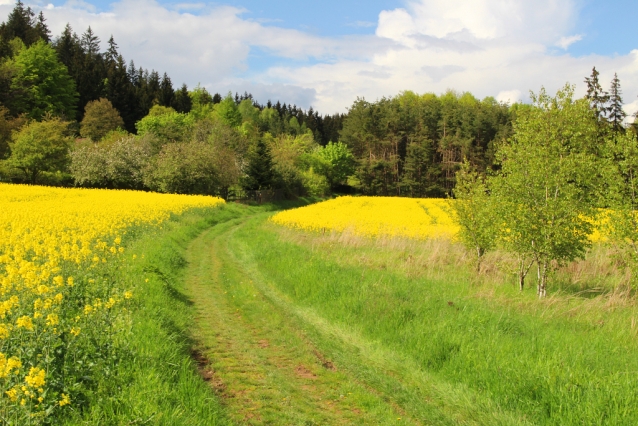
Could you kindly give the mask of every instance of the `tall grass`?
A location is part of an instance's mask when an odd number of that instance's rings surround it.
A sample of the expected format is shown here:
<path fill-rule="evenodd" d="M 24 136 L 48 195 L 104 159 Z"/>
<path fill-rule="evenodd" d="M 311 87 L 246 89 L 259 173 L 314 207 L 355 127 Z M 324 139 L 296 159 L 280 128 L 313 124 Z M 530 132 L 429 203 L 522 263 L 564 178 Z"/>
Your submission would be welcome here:
<path fill-rule="evenodd" d="M 339 342 L 342 346 L 358 337 L 414 366 L 411 375 L 428 374 L 442 393 L 437 397 L 443 399 L 457 391 L 487 400 L 478 409 L 501 411 L 512 414 L 519 422 L 560 425 L 573 424 L 638 424 L 637 372 L 638 368 L 636 329 L 637 307 L 623 291 L 607 291 L 593 298 L 583 291 L 606 286 L 610 290 L 622 277 L 622 267 L 606 262 L 602 254 L 590 264 L 575 264 L 568 266 L 582 271 L 580 281 L 567 282 L 560 270 L 555 277 L 561 291 L 544 301 L 537 301 L 534 289 L 519 293 L 510 277 L 498 263 L 507 263 L 507 259 L 497 253 L 487 265 L 482 279 L 475 279 L 461 249 L 449 243 L 413 243 L 397 240 L 373 241 L 342 235 L 319 235 L 285 230 L 272 225 L 253 222 L 236 233 L 236 249 L 246 262 L 255 262 L 255 268 L 274 289 L 295 304 L 338 326 L 348 337 Z M 373 384 L 380 371 L 364 376 Z M 610 273 L 602 280 L 598 279 L 601 268 Z M 403 392 L 399 386 L 393 396 L 399 401 Z M 478 423 L 489 423 L 484 416 Z"/>

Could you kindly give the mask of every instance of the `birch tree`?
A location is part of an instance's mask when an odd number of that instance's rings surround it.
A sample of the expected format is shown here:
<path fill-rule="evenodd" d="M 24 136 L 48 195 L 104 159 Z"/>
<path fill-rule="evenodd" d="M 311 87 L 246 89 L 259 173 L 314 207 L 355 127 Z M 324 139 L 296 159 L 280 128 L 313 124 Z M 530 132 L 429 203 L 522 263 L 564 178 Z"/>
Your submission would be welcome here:
<path fill-rule="evenodd" d="M 523 289 L 525 277 L 534 262 L 538 268 L 538 282 L 537 291 L 540 298 L 546 296 L 548 274 L 554 265 L 560 265 L 583 256 L 590 243 L 588 236 L 592 230 L 591 218 L 595 216 L 594 201 L 597 194 L 600 175 L 600 164 L 596 142 L 597 130 L 596 119 L 590 108 L 587 100 L 573 100 L 573 86 L 567 85 L 554 97 L 550 97 L 543 88 L 538 94 L 531 93 L 533 108 L 521 112 L 514 125 L 514 135 L 496 153 L 502 169 L 491 181 L 492 194 L 497 201 L 503 224 L 500 234 L 500 240 L 505 247 L 519 255 L 519 286 Z"/>

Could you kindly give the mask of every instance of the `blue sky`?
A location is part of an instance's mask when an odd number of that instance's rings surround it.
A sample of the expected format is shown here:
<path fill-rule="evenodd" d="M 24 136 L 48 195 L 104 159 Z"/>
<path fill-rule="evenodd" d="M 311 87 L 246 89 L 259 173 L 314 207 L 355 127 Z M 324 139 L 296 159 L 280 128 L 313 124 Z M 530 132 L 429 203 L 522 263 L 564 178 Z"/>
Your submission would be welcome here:
<path fill-rule="evenodd" d="M 395 0 L 342 1 L 326 0 L 321 2 L 234 0 L 212 2 L 137 0 L 104 1 L 90 0 L 50 1 L 22 0 L 36 10 L 42 9 L 55 36 L 68 21 L 78 33 L 90 25 L 104 41 L 113 33 L 126 60 L 135 59 L 136 65 L 168 72 L 176 85 L 185 82 L 191 87 L 199 83 L 216 92 L 249 90 L 261 101 L 279 99 L 307 107 L 312 105 L 326 113 L 344 111 L 358 95 L 370 99 L 394 95 L 403 90 L 440 93 L 448 89 L 470 91 L 479 97 L 493 96 L 502 101 L 527 100 L 529 89 L 538 90 L 542 85 L 554 91 L 568 82 L 577 84 L 577 93 L 583 93 L 582 81 L 594 65 L 600 70 L 603 84 L 618 72 L 625 94 L 626 109 L 630 112 L 638 110 L 638 50 L 638 32 L 635 25 L 635 0 Z M 0 16 L 3 20 L 14 5 L 14 0 L 0 0 Z"/>

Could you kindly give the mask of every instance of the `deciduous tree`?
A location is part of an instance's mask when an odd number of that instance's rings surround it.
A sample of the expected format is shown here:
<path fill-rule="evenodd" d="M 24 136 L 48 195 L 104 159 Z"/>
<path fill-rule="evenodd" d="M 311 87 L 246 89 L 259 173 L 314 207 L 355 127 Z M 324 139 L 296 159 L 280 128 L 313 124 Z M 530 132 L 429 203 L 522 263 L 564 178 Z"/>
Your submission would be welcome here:
<path fill-rule="evenodd" d="M 8 165 L 22 171 L 27 181 L 34 185 L 42 172 L 64 171 L 69 161 L 68 151 L 72 140 L 68 135 L 68 124 L 58 118 L 46 117 L 43 122 L 31 121 L 14 134 L 12 143 L 10 144 L 11 154 L 7 161 Z"/>
<path fill-rule="evenodd" d="M 84 116 L 80 126 L 80 132 L 83 137 L 89 138 L 96 142 L 100 141 L 103 137 L 111 131 L 124 127 L 124 123 L 118 111 L 113 106 L 109 100 L 101 97 L 99 100 L 89 102 L 86 106 Z"/>
<path fill-rule="evenodd" d="M 573 100 L 573 87 L 568 85 L 551 98 L 543 88 L 538 95 L 532 94 L 533 108 L 521 112 L 514 124 L 514 134 L 496 153 L 502 169 L 489 183 L 496 205 L 496 210 L 502 219 L 500 240 L 506 248 L 518 254 L 520 263 L 519 281 L 521 288 L 532 261 L 538 265 L 538 293 L 541 298 L 546 295 L 547 277 L 554 264 L 562 264 L 582 256 L 590 244 L 589 235 L 592 230 L 591 218 L 595 216 L 594 201 L 598 189 L 601 166 L 598 157 L 597 136 L 598 130 L 595 118 L 591 113 L 588 100 Z"/>
<path fill-rule="evenodd" d="M 30 118 L 39 119 L 48 113 L 66 117 L 71 119 L 75 118 L 77 95 L 74 82 L 70 77 L 65 66 L 59 62 L 55 51 L 45 41 L 39 41 L 30 47 L 20 52 L 14 59 L 15 71 L 11 85 L 14 90 L 19 91 L 22 95 L 14 102 L 18 111 L 28 114 Z"/>

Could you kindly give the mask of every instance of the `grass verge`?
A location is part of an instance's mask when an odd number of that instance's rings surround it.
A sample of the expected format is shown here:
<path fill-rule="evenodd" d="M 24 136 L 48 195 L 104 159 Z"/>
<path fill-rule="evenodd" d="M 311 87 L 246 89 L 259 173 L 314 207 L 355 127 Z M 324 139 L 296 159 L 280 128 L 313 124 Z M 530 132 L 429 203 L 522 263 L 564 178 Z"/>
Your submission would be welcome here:
<path fill-rule="evenodd" d="M 208 385 L 200 378 L 190 352 L 193 344 L 188 335 L 193 318 L 192 302 L 183 294 L 183 275 L 186 264 L 184 253 L 190 241 L 205 229 L 251 212 L 246 207 L 234 205 L 191 211 L 164 223 L 159 229 L 142 233 L 126 248 L 130 258 L 114 275 L 113 279 L 129 281 L 129 287 L 134 289 L 134 304 L 132 308 L 130 330 L 123 339 L 117 371 L 110 375 L 111 379 L 95 378 L 98 383 L 96 390 L 86 405 L 88 409 L 73 412 L 64 422 L 70 425 L 145 425 L 224 425 L 228 423 L 223 407 Z"/>

